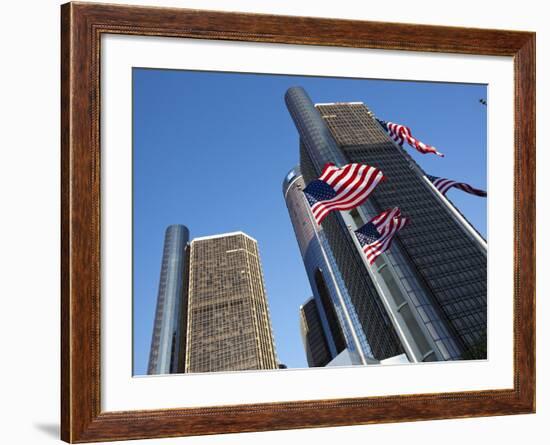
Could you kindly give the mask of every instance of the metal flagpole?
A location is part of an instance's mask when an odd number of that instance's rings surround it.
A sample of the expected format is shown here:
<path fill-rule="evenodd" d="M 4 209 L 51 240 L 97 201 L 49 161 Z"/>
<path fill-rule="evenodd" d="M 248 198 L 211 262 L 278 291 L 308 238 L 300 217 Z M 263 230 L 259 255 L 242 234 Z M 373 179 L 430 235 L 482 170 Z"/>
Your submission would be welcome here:
<path fill-rule="evenodd" d="M 416 352 L 412 345 L 410 343 L 401 325 L 398 321 L 391 305 L 372 270 L 365 256 L 362 248 L 352 228 L 348 225 L 347 227 L 350 235 L 355 245 L 359 252 L 360 256 L 367 271 L 378 292 L 395 329 L 407 353 L 407 355 L 412 362 L 419 362 Z"/>
<path fill-rule="evenodd" d="M 487 249 L 487 242 L 475 231 L 471 225 L 457 210 L 447 199 L 445 196 L 440 193 L 426 176 L 424 172 L 413 159 L 409 163 L 410 168 L 414 170 L 427 182 L 430 187 L 430 190 L 437 196 L 442 199 L 443 202 L 453 218 L 462 224 L 459 224 L 467 234 L 479 243 L 484 250 L 486 255 Z M 396 149 L 404 151 L 404 148 L 392 139 L 390 137 L 389 139 Z M 375 115 L 369 109 L 369 114 L 375 122 L 378 122 Z M 384 133 L 388 133 L 383 129 L 379 123 L 378 124 Z"/>
<path fill-rule="evenodd" d="M 449 201 L 446 196 L 442 194 L 426 176 L 422 175 L 423 179 L 428 183 L 432 190 L 442 201 L 446 206 L 452 213 L 456 219 L 460 221 L 470 236 L 472 237 L 484 247 L 486 253 L 487 247 L 487 243 L 477 232 L 471 225 L 460 213 Z"/>

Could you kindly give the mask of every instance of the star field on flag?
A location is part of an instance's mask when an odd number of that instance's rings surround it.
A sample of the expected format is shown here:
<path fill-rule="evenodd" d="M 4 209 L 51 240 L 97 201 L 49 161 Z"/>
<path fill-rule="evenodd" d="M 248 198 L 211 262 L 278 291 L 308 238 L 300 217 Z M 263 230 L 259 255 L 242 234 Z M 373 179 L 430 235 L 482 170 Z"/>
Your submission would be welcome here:
<path fill-rule="evenodd" d="M 475 188 L 466 183 L 456 181 L 445 178 L 426 175 L 426 176 L 433 184 L 439 192 L 445 195 L 450 188 L 456 188 L 470 194 L 482 197 L 487 197 L 487 192 L 483 190 Z"/>
<path fill-rule="evenodd" d="M 354 163 L 348 164 L 340 168 L 330 163 L 326 164 L 321 175 L 318 179 L 311 181 L 303 191 L 310 206 L 314 218 L 317 224 L 321 224 L 322 220 L 332 211 L 343 210 L 350 210 L 364 203 L 381 180 L 385 179 L 383 173 L 377 168 L 367 165 Z"/>
<path fill-rule="evenodd" d="M 399 208 L 393 208 L 385 211 L 373 218 L 367 223 L 357 230 L 354 231 L 369 264 L 372 265 L 378 256 L 389 249 L 396 234 L 400 230 L 408 223 L 408 218 L 402 217 Z"/>

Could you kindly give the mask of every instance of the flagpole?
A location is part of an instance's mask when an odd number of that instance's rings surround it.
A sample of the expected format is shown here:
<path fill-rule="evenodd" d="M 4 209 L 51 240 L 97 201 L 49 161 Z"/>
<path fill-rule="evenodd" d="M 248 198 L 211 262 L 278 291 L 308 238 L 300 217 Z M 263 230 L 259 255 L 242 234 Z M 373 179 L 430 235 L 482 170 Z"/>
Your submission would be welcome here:
<path fill-rule="evenodd" d="M 297 186 L 302 193 L 302 198 L 305 202 L 305 207 L 317 241 L 321 249 L 324 260 L 328 267 L 329 273 L 334 284 L 337 295 L 350 328 L 351 334 L 356 345 L 362 364 L 367 365 L 367 358 L 362 350 L 362 346 L 358 338 L 346 305 L 343 297 L 341 294 L 338 283 L 334 275 L 331 264 L 326 254 L 324 245 L 319 237 L 318 228 L 319 226 L 313 218 L 310 205 L 305 196 L 300 186 Z"/>
<path fill-rule="evenodd" d="M 445 195 L 443 195 L 425 175 L 422 175 L 423 178 L 430 187 L 435 194 L 439 197 L 446 206 L 453 214 L 455 218 L 459 220 L 471 236 L 484 247 L 486 253 L 487 247 L 487 243 L 464 217 L 460 213 L 455 207 L 448 199 Z"/>
<path fill-rule="evenodd" d="M 486 254 L 487 250 L 487 243 L 475 230 L 472 226 L 458 211 L 432 184 L 425 175 L 425 173 L 417 163 L 411 158 L 409 164 L 411 168 L 417 172 L 428 184 L 433 193 L 440 198 L 456 221 L 457 220 L 463 228 L 464 231 L 476 241 L 478 242 Z M 396 149 L 403 151 L 407 154 L 403 147 L 401 146 L 391 138 L 389 139 Z M 387 136 L 387 132 L 383 129 L 381 124 L 377 120 L 375 115 L 369 109 L 369 114 L 378 125 L 379 125 Z"/>
<path fill-rule="evenodd" d="M 395 329 L 407 353 L 409 360 L 415 363 L 420 361 L 417 357 L 417 353 L 409 341 L 403 330 L 402 326 L 398 321 L 391 305 L 372 270 L 371 267 L 366 258 L 362 248 L 358 240 L 354 231 L 350 225 L 347 225 L 348 231 L 357 249 L 371 280 L 375 286 Z"/>

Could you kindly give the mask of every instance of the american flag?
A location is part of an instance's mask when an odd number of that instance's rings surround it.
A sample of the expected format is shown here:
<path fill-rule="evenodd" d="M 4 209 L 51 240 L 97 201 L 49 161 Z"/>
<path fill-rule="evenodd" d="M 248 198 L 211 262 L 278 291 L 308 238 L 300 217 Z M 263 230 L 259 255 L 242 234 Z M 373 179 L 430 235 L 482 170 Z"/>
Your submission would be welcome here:
<path fill-rule="evenodd" d="M 354 163 L 348 164 L 340 168 L 336 167 L 334 164 L 328 163 L 325 166 L 319 179 L 311 181 L 303 191 L 309 204 L 316 223 L 320 225 L 322 220 L 332 211 L 339 210 L 350 210 L 360 205 L 366 201 L 379 182 L 385 178 L 383 174 L 379 169 L 366 165 Z"/>
<path fill-rule="evenodd" d="M 372 265 L 378 256 L 390 248 L 393 240 L 398 231 L 404 227 L 408 223 L 408 219 L 401 216 L 400 208 L 393 208 L 385 211 L 373 218 L 359 229 L 355 231 L 356 236 L 360 244 L 369 264 Z"/>
<path fill-rule="evenodd" d="M 426 175 L 428 179 L 432 182 L 439 192 L 445 195 L 450 188 L 454 187 L 468 193 L 478 196 L 485 197 L 487 196 L 487 192 L 483 190 L 477 189 L 473 187 L 466 183 L 459 182 L 452 180 L 444 178 Z"/>
<path fill-rule="evenodd" d="M 445 155 L 437 151 L 435 147 L 427 145 L 412 136 L 410 128 L 403 125 L 377 119 L 379 123 L 385 130 L 393 140 L 402 146 L 405 140 L 406 140 L 408 144 L 416 149 L 423 154 L 432 153 L 442 157 Z"/>

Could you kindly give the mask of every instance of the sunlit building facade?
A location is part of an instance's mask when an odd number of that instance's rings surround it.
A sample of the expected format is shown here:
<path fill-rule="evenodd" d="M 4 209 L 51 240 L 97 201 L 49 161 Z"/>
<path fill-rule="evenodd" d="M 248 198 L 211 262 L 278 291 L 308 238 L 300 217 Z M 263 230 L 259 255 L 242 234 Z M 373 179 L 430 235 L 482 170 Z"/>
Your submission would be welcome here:
<path fill-rule="evenodd" d="M 190 244 L 187 343 L 185 360 L 185 372 L 195 373 L 202 372 L 277 369 L 278 366 L 257 241 L 242 232 L 195 238 Z"/>

